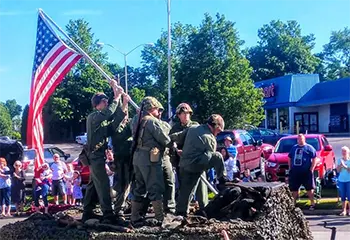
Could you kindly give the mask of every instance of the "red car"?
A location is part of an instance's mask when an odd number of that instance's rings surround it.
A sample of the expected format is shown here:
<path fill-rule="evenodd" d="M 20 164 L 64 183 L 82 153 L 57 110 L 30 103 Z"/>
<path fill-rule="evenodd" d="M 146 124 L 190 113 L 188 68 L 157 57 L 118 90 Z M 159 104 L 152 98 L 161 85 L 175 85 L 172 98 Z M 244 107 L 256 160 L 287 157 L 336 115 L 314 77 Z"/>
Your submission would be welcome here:
<path fill-rule="evenodd" d="M 88 166 L 84 166 L 79 162 L 78 158 L 77 158 L 73 160 L 72 163 L 74 170 L 76 170 L 80 172 L 81 178 L 81 184 L 83 185 L 87 185 L 89 181 L 90 171 Z"/>
<path fill-rule="evenodd" d="M 265 164 L 265 160 L 269 157 L 273 150 L 273 146 L 268 144 L 264 144 L 261 140 L 256 141 L 247 131 L 243 130 L 226 130 L 222 132 L 217 136 L 218 149 L 224 147 L 224 137 L 229 136 L 235 141 L 234 144 L 237 148 L 238 154 L 238 160 L 240 161 L 241 169 L 241 173 L 246 169 L 252 170 L 256 170 L 261 171 L 264 175 Z"/>
<path fill-rule="evenodd" d="M 277 143 L 273 152 L 270 156 L 265 166 L 266 170 L 266 174 L 267 180 L 272 181 L 285 181 L 286 175 L 286 170 L 289 170 L 288 161 L 288 155 L 291 149 L 297 142 L 297 135 L 292 135 L 285 137 L 281 138 Z M 309 134 L 305 136 L 306 142 L 314 147 L 317 152 L 317 156 L 320 160 L 315 169 L 319 173 L 319 177 L 324 180 L 327 180 L 328 173 L 332 172 L 334 168 L 335 162 L 335 155 L 332 148 L 327 139 L 324 135 L 320 134 Z"/>

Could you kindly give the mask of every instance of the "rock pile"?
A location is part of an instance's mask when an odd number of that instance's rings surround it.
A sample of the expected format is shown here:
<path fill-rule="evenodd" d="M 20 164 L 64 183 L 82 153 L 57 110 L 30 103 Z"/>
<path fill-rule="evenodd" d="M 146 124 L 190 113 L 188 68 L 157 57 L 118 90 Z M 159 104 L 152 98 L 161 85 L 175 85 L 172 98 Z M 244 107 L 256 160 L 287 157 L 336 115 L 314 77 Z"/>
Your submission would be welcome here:
<path fill-rule="evenodd" d="M 113 228 L 99 224 L 83 225 L 68 215 L 72 213 L 68 211 L 51 216 L 39 214 L 33 215 L 25 221 L 7 225 L 0 230 L 0 239 L 10 240 L 15 239 L 113 239 L 128 240 L 159 239 L 175 240 L 180 239 L 193 240 L 222 239 L 225 233 L 230 240 L 234 239 L 241 240 L 251 239 L 258 240 L 277 239 L 298 239 L 303 240 L 312 239 L 310 230 L 301 210 L 295 207 L 290 193 L 286 185 L 273 183 L 243 183 L 230 186 L 220 194 L 199 214 L 203 216 L 190 216 L 182 222 L 174 225 L 170 216 L 162 227 L 144 227 L 135 229 L 123 228 Z"/>

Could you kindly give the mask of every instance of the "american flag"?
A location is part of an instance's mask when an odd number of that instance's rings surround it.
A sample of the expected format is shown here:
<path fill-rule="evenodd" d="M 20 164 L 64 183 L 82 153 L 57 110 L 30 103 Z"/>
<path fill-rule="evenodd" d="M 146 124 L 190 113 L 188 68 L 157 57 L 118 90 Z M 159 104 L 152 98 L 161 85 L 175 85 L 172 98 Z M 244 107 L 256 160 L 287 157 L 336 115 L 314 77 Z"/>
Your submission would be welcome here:
<path fill-rule="evenodd" d="M 30 94 L 30 103 L 28 116 L 27 133 L 27 146 L 35 149 L 37 154 L 35 161 L 35 169 L 44 163 L 43 136 L 44 138 L 42 111 L 44 106 L 58 85 L 74 65 L 83 57 L 70 48 L 61 40 L 47 23 L 43 16 L 39 14 L 38 21 L 35 53 Z"/>

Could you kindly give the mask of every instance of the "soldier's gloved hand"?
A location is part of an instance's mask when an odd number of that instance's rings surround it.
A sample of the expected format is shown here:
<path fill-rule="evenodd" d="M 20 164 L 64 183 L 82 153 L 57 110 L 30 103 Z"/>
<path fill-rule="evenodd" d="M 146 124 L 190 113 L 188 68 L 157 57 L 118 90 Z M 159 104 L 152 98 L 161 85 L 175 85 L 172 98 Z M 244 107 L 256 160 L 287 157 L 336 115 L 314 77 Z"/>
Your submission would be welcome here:
<path fill-rule="evenodd" d="M 118 85 L 117 84 L 116 89 L 117 93 L 122 94 L 124 93 L 124 91 L 122 87 Z"/>
<path fill-rule="evenodd" d="M 109 83 L 112 88 L 115 89 L 117 88 L 118 84 L 116 80 L 112 79 Z"/>
<path fill-rule="evenodd" d="M 123 104 L 124 102 L 127 103 L 131 100 L 129 99 L 131 99 L 129 95 L 125 93 L 123 93 Z"/>

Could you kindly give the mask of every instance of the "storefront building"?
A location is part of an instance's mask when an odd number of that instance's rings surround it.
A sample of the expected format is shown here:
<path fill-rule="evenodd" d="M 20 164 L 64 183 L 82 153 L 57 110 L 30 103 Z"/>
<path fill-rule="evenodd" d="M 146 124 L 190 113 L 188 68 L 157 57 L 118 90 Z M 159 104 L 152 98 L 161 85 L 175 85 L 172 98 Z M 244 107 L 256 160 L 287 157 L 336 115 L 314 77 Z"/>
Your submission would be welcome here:
<path fill-rule="evenodd" d="M 260 126 L 271 129 L 277 129 L 284 132 L 292 133 L 296 133 L 298 126 L 301 133 L 349 133 L 350 125 L 349 121 L 350 109 L 350 78 L 345 78 L 332 81 L 320 82 L 318 74 L 299 74 L 297 75 L 288 75 L 255 83 L 257 88 L 261 88 L 264 94 L 264 100 L 265 120 Z"/>

